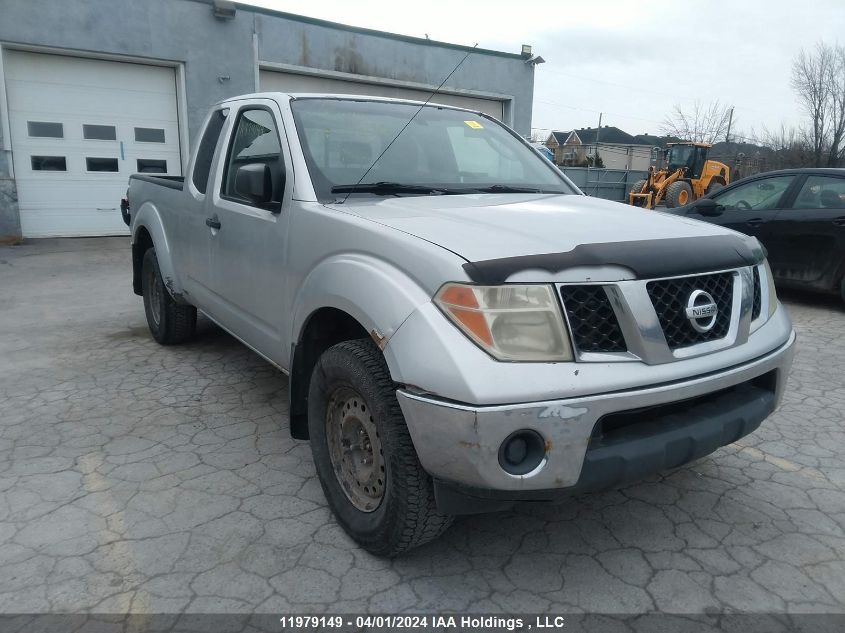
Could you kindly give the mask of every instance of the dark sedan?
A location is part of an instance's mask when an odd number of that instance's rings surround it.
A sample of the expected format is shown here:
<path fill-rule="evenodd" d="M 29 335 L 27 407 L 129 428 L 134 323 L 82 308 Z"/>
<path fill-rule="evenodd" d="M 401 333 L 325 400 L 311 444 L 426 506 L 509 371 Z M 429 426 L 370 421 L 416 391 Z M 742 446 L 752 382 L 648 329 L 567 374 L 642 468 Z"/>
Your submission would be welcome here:
<path fill-rule="evenodd" d="M 717 224 L 758 238 L 768 251 L 769 262 L 778 285 L 839 294 L 845 299 L 845 169 L 792 169 L 765 173 L 743 179 L 691 204 L 665 211 Z"/>

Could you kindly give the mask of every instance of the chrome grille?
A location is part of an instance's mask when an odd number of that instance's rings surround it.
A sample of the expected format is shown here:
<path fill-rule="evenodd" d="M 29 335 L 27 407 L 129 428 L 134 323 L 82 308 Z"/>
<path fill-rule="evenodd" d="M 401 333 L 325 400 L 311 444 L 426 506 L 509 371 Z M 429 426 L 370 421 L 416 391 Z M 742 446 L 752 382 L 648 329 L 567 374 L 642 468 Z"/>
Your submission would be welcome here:
<path fill-rule="evenodd" d="M 652 281 L 647 283 L 647 291 L 655 310 L 669 348 L 673 350 L 723 338 L 727 335 L 730 327 L 732 314 L 734 274 L 730 272 Z M 704 290 L 712 296 L 718 309 L 714 326 L 708 332 L 700 332 L 693 328 L 685 312 L 687 301 L 694 290 Z"/>
<path fill-rule="evenodd" d="M 627 347 L 619 324 L 603 285 L 567 285 L 561 287 L 560 292 L 575 345 L 582 352 L 626 352 Z"/>

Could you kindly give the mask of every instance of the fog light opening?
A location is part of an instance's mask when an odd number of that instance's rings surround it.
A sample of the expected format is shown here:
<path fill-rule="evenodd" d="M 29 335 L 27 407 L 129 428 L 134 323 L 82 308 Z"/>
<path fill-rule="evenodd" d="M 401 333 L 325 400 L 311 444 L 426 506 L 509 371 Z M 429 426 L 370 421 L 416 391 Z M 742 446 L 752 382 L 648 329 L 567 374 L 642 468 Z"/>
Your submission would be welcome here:
<path fill-rule="evenodd" d="M 526 429 L 517 431 L 511 434 L 502 442 L 498 454 L 499 463 L 503 470 L 512 475 L 525 475 L 535 470 L 543 461 L 545 457 L 545 443 L 541 435 L 535 431 Z"/>

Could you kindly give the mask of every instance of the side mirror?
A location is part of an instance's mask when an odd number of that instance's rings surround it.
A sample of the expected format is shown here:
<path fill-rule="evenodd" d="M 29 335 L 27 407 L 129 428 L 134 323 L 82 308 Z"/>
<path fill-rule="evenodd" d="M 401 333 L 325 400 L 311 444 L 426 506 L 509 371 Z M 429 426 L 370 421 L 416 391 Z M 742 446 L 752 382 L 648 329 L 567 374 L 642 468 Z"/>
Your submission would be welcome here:
<path fill-rule="evenodd" d="M 693 210 L 703 216 L 710 217 L 715 217 L 720 215 L 724 212 L 724 207 L 714 200 L 709 198 L 702 198 L 694 203 Z"/>
<path fill-rule="evenodd" d="M 269 203 L 272 199 L 273 194 L 272 177 L 270 169 L 268 165 L 264 163 L 250 163 L 239 167 L 236 173 L 234 187 L 236 193 L 256 204 L 261 205 Z"/>

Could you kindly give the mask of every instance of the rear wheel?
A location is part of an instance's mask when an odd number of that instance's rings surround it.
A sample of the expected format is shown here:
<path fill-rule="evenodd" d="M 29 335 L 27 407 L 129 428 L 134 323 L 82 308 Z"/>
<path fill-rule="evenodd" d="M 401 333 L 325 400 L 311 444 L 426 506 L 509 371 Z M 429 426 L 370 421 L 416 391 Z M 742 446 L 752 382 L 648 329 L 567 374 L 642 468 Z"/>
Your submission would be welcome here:
<path fill-rule="evenodd" d="M 195 307 L 176 303 L 165 285 L 161 275 L 154 248 L 150 248 L 145 252 L 142 263 L 142 290 L 144 305 L 148 326 L 155 340 L 161 344 L 168 345 L 181 343 L 191 338 L 195 332 L 197 313 Z"/>
<path fill-rule="evenodd" d="M 432 540 L 444 532 L 451 525 L 452 518 L 437 511 L 432 481 L 420 464 L 395 394 L 395 388 L 380 351 L 369 339 L 338 343 L 322 355 L 312 374 L 308 400 L 308 424 L 315 466 L 326 498 L 339 523 L 352 538 L 370 552 L 383 556 L 394 556 Z"/>
<path fill-rule="evenodd" d="M 667 208 L 673 208 L 683 206 L 692 201 L 692 189 L 689 183 L 684 181 L 676 181 L 667 187 L 665 200 Z"/>
<path fill-rule="evenodd" d="M 710 183 L 705 192 L 708 196 L 724 188 L 724 185 L 720 182 L 715 181 Z"/>

